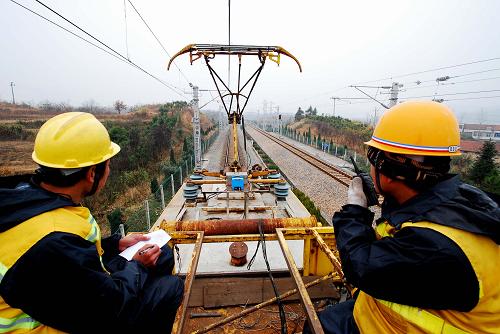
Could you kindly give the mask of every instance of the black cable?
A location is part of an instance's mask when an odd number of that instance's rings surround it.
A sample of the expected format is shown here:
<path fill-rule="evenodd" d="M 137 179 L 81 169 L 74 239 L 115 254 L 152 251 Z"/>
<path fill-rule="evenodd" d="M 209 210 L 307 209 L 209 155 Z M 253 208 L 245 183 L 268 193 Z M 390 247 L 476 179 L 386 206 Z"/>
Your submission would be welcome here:
<path fill-rule="evenodd" d="M 273 277 L 268 260 L 267 255 L 265 239 L 265 235 L 263 231 L 262 222 L 258 221 L 258 226 L 260 238 L 257 245 L 255 252 L 247 266 L 248 271 L 250 269 L 256 257 L 260 244 L 262 244 L 262 251 L 264 259 L 267 269 L 270 280 L 277 300 L 279 311 L 281 326 L 281 333 L 286 334 L 287 332 L 286 319 L 286 315 L 284 311 L 284 307 L 282 302 L 279 296 L 280 296 Z"/>
<path fill-rule="evenodd" d="M 34 0 L 53 13 L 72 25 L 104 46 L 120 57 L 127 62 L 132 66 L 140 70 L 149 76 L 153 78 L 174 92 L 184 98 L 184 95 L 174 89 L 180 89 L 176 87 L 166 83 L 164 81 L 153 75 L 135 63 L 126 58 L 126 57 L 95 37 L 91 34 L 86 31 L 57 12 L 40 1 L 38 0 Z M 13 0 L 9 0 L 15 3 L 24 8 L 27 9 L 27 8 L 21 5 Z M 33 11 L 28 9 L 31 12 L 40 16 L 41 16 Z M 59 28 L 61 26 L 56 24 Z M 46 19 L 51 22 L 53 21 Z M 67 29 L 63 29 L 67 31 Z"/>
<path fill-rule="evenodd" d="M 138 15 L 149 30 L 156 40 L 160 45 L 169 58 L 173 58 L 171 56 L 158 38 L 154 33 L 148 24 L 139 12 L 131 1 L 132 0 L 127 0 Z M 174 65 L 179 71 L 187 82 L 190 83 L 190 82 L 186 76 L 180 69 L 174 61 Z"/>
<path fill-rule="evenodd" d="M 282 302 L 279 296 L 280 296 L 274 280 L 270 266 L 268 261 L 266 248 L 265 237 L 263 230 L 262 223 L 260 220 L 258 225 L 260 237 L 262 241 L 262 251 L 266 265 L 270 280 L 272 284 L 275 295 L 277 299 L 281 324 L 281 333 L 286 334 L 287 332 L 286 319 L 286 315 L 284 311 L 284 307 Z"/>

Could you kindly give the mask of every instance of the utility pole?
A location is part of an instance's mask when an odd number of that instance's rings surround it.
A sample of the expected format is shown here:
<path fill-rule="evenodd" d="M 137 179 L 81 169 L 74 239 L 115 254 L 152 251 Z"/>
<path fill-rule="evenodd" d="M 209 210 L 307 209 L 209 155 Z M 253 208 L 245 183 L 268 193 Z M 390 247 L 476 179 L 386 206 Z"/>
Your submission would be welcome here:
<path fill-rule="evenodd" d="M 219 131 L 221 132 L 224 126 L 223 123 L 223 118 L 222 107 L 219 103 L 219 112 L 218 116 L 219 120 L 218 119 L 219 127 Z"/>
<path fill-rule="evenodd" d="M 392 107 L 397 104 L 399 89 L 403 87 L 403 84 L 399 84 L 398 82 L 393 82 L 391 87 L 390 94 L 391 95 L 389 104 L 389 108 Z"/>
<path fill-rule="evenodd" d="M 14 82 L 12 82 L 10 83 L 12 95 L 12 104 L 15 104 L 14 87 L 13 89 L 14 85 L 15 86 Z"/>
<path fill-rule="evenodd" d="M 267 131 L 267 102 L 265 99 L 263 102 L 263 119 L 264 123 L 263 126 L 264 131 Z"/>
<path fill-rule="evenodd" d="M 340 100 L 340 98 L 336 97 L 331 97 L 330 99 L 334 100 L 333 101 L 333 115 L 331 116 L 335 116 L 336 108 L 336 100 Z"/>
<path fill-rule="evenodd" d="M 277 131 L 281 137 L 281 115 L 279 113 L 279 105 L 277 105 L 276 108 L 277 119 L 276 124 L 277 122 Z"/>
<path fill-rule="evenodd" d="M 198 90 L 198 86 L 193 86 L 195 85 L 190 84 L 193 90 L 193 99 L 192 103 L 193 111 L 193 142 L 194 146 L 195 166 L 195 170 L 201 170 L 201 129 L 200 118 Z"/>
<path fill-rule="evenodd" d="M 282 116 L 281 114 L 278 114 L 279 130 L 278 133 L 279 131 L 279 136 L 281 139 L 282 133 Z M 279 113 L 279 105 L 278 107 L 278 113 Z"/>

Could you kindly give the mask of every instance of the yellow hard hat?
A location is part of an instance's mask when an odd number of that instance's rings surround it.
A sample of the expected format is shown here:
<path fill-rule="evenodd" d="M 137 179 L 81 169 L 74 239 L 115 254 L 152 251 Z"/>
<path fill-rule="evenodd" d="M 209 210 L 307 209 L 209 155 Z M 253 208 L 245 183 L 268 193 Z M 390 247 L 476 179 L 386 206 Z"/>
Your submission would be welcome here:
<path fill-rule="evenodd" d="M 433 101 L 409 101 L 397 105 L 391 108 L 384 113 L 375 128 L 371 139 L 365 144 L 379 149 L 383 151 L 400 154 L 430 156 L 452 156 L 461 155 L 460 148 L 460 141 L 459 126 L 456 118 L 452 111 L 444 105 Z"/>
<path fill-rule="evenodd" d="M 67 169 L 84 167 L 94 165 L 107 160 L 115 155 L 120 151 L 120 147 L 110 140 L 109 134 L 103 124 L 98 120 L 92 114 L 80 112 L 68 112 L 56 116 L 50 119 L 42 125 L 36 137 L 34 149 L 32 157 L 35 162 L 42 166 Z"/>

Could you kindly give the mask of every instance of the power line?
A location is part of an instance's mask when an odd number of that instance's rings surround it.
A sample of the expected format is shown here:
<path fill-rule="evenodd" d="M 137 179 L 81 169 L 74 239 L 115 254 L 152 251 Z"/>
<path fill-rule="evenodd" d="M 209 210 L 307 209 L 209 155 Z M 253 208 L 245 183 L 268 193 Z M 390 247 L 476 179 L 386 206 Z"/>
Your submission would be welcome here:
<path fill-rule="evenodd" d="M 466 76 L 478 74 L 494 71 L 496 71 L 500 70 L 500 68 L 493 68 L 495 69 L 491 69 L 475 72 L 459 75 L 449 77 L 451 78 L 456 78 Z"/>
<path fill-rule="evenodd" d="M 130 62 L 129 52 L 128 43 L 128 32 L 127 15 L 127 11 L 126 4 L 125 0 L 123 1 L 124 11 L 125 29 L 125 38 L 126 44 L 127 58 Z"/>
<path fill-rule="evenodd" d="M 127 0 L 138 15 L 149 30 L 156 40 L 160 45 L 169 58 L 173 58 L 171 56 L 158 38 L 154 33 L 148 24 L 139 12 L 131 1 L 132 0 Z M 177 65 L 174 60 L 174 64 L 179 71 L 187 82 L 189 84 L 190 82 L 186 76 Z"/>
<path fill-rule="evenodd" d="M 445 99 L 445 101 L 450 101 L 467 100 L 472 100 L 485 99 L 500 98 L 500 95 L 496 95 L 498 96 L 494 96 L 476 97 L 465 98 L 449 99 Z"/>
<path fill-rule="evenodd" d="M 496 77 L 484 78 L 480 79 L 467 80 L 465 81 L 455 82 L 445 83 L 441 85 L 451 85 L 465 83 L 471 82 L 482 81 L 489 80 L 500 79 L 500 76 L 498 76 Z"/>
<path fill-rule="evenodd" d="M 40 4 L 61 18 L 89 36 L 107 48 L 120 57 L 126 62 L 153 78 L 174 92 L 182 97 L 184 97 L 182 93 L 179 93 L 176 89 L 181 90 L 173 85 L 168 84 L 162 80 L 147 71 L 135 63 L 128 59 L 123 55 L 95 37 L 74 23 L 57 12 L 40 1 L 35 0 Z M 26 9 L 28 9 L 13 0 L 9 0 L 15 3 Z M 62 27 L 60 25 L 56 24 L 58 27 Z M 35 13 L 34 11 L 30 10 L 30 12 Z M 40 17 L 42 15 L 36 14 Z M 47 19 L 48 21 L 53 22 Z M 67 31 L 67 29 L 63 29 Z M 75 35 L 74 33 L 71 34 Z"/>
<path fill-rule="evenodd" d="M 103 48 L 80 36 L 60 25 L 49 19 L 40 14 L 35 12 L 32 10 L 13 0 L 9 0 L 14 3 L 35 15 L 36 15 L 62 29 L 78 38 L 101 50 L 108 54 L 125 63 L 131 65 L 126 61 L 112 53 Z"/>
<path fill-rule="evenodd" d="M 492 61 L 496 60 L 500 60 L 500 57 L 496 57 L 492 58 L 475 61 L 459 64 L 448 66 L 441 67 L 417 72 L 408 73 L 400 75 L 392 76 L 384 78 L 368 81 L 362 82 L 358 84 L 358 85 L 376 82 L 379 81 L 387 80 L 395 78 L 405 77 L 418 74 L 427 73 L 440 70 L 454 68 L 462 66 L 470 65 L 479 63 Z"/>
<path fill-rule="evenodd" d="M 441 83 L 440 85 L 445 86 L 454 85 L 458 84 L 474 82 L 481 81 L 492 80 L 496 79 L 500 79 L 500 75 L 496 77 L 485 78 L 469 80 L 454 82 L 445 83 Z M 405 89 L 405 90 L 418 89 L 431 87 L 435 87 L 435 83 L 434 85 L 414 86 L 406 88 Z M 431 80 L 429 81 L 433 81 L 435 80 Z M 422 81 L 425 82 L 427 81 Z"/>
<path fill-rule="evenodd" d="M 486 90 L 482 91 L 464 92 L 453 93 L 441 94 L 437 94 L 437 96 L 442 96 L 459 95 L 474 94 L 492 92 L 496 92 L 500 91 L 500 89 L 495 89 L 497 90 Z M 426 95 L 424 96 L 405 97 L 402 99 L 413 99 L 431 97 L 436 97 L 433 95 Z"/>

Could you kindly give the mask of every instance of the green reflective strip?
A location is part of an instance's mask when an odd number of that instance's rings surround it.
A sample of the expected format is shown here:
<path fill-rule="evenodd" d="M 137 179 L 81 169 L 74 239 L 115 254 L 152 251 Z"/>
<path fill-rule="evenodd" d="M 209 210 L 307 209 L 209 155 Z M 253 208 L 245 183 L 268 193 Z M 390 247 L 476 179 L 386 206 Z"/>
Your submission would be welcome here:
<path fill-rule="evenodd" d="M 23 329 L 30 330 L 35 328 L 41 325 L 41 323 L 35 320 L 26 314 L 24 313 L 12 319 L 2 318 L 0 316 L 0 333 L 7 333 L 13 331 L 17 329 Z"/>
<path fill-rule="evenodd" d="M 99 235 L 98 231 L 98 227 L 96 222 L 93 216 L 91 214 L 89 218 L 89 222 L 91 225 L 91 229 L 89 233 L 86 238 L 86 240 L 90 240 L 89 241 L 94 243 L 96 242 Z"/>
<path fill-rule="evenodd" d="M 376 300 L 410 322 L 416 325 L 422 329 L 427 333 L 432 334 L 469 334 L 467 332 L 455 327 L 445 321 L 441 318 L 423 309 L 406 305 L 403 305 L 378 299 Z"/>
<path fill-rule="evenodd" d="M 0 283 L 3 279 L 3 278 L 5 275 L 8 269 L 4 264 L 0 262 Z"/>

